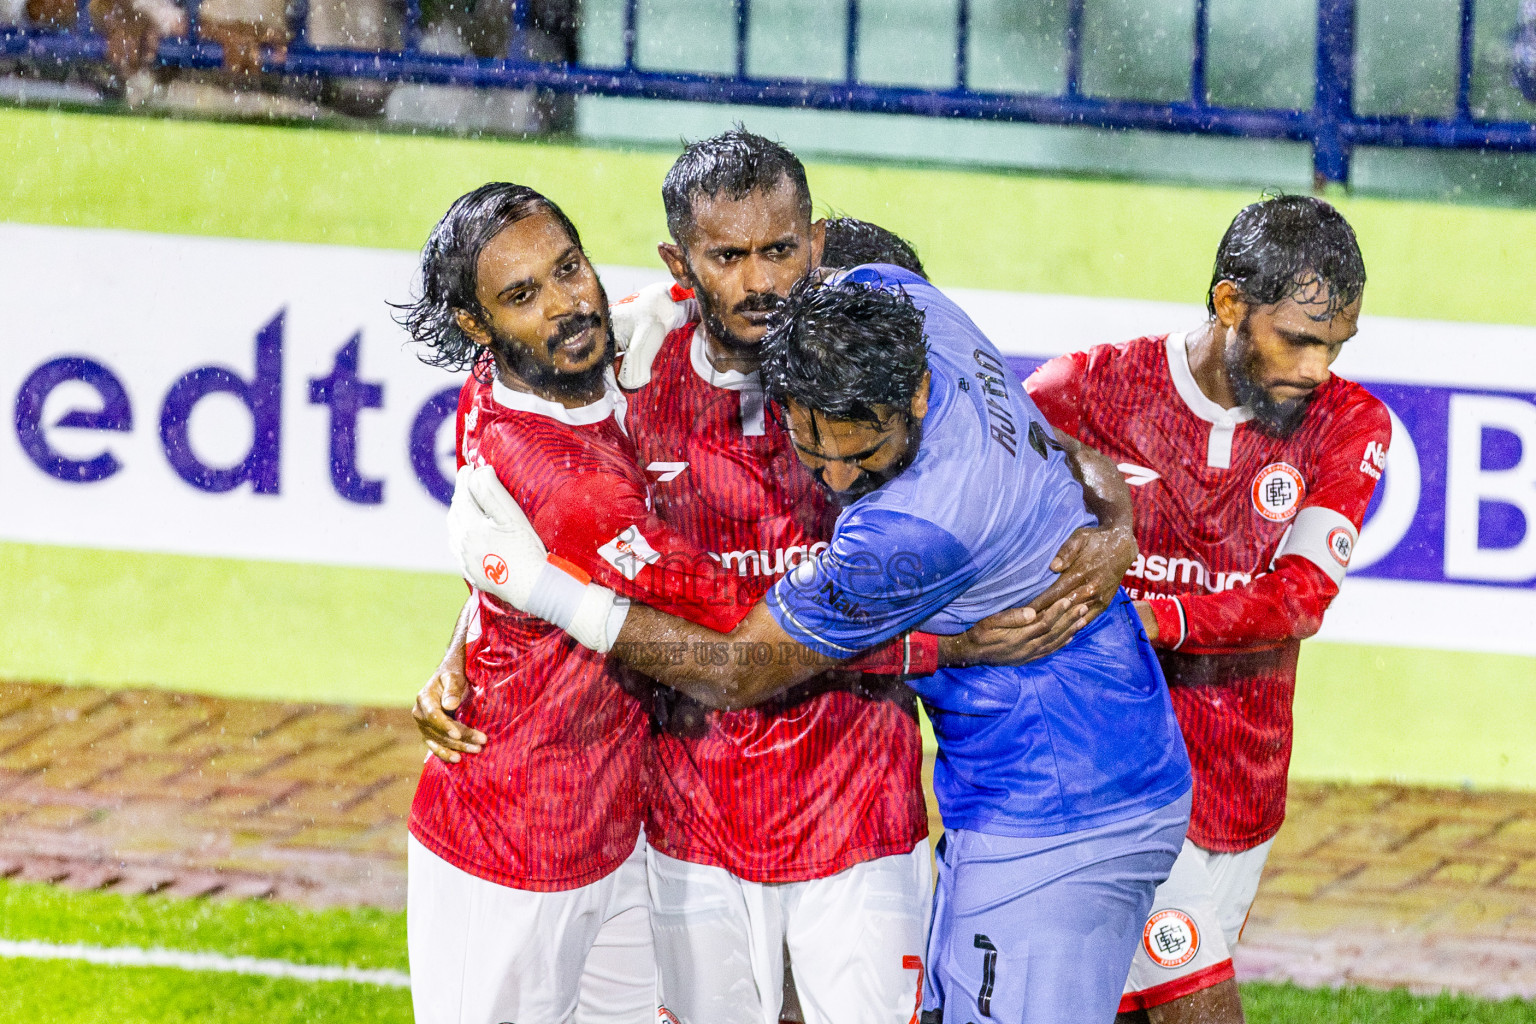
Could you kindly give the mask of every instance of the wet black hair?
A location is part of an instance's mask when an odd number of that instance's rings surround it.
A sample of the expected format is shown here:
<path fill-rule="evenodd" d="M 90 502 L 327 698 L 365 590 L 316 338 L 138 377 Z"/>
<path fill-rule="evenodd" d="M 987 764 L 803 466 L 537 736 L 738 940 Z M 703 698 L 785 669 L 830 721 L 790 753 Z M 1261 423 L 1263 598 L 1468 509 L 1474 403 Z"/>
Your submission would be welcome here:
<path fill-rule="evenodd" d="M 869 263 L 883 263 L 899 266 L 927 280 L 927 275 L 913 246 L 899 235 L 875 224 L 852 217 L 842 216 L 825 220 L 825 239 L 821 263 L 824 268 L 847 269 Z"/>
<path fill-rule="evenodd" d="M 779 311 L 763 343 L 761 377 L 767 397 L 781 407 L 788 400 L 834 419 L 879 425 L 883 422 L 879 407 L 906 411 L 920 386 L 928 364 L 924 314 L 904 291 L 871 287 L 858 283 L 817 284 L 807 281 L 796 286 Z"/>
<path fill-rule="evenodd" d="M 748 131 L 739 122 L 734 128 L 720 135 L 688 144 L 663 180 L 662 193 L 669 232 L 675 242 L 682 244 L 693 225 L 693 205 L 699 197 L 713 198 L 723 195 L 732 200 L 740 200 L 760 190 L 771 190 L 787 179 L 794 190 L 803 216 L 809 221 L 811 214 L 811 198 L 804 167 L 796 156 L 782 145 Z"/>
<path fill-rule="evenodd" d="M 456 199 L 433 230 L 423 250 L 421 260 L 421 297 L 415 302 L 398 306 L 402 312 L 395 318 L 424 350 L 417 355 L 426 364 L 453 371 L 475 369 L 487 352 L 467 336 L 456 323 L 456 313 L 461 310 L 480 318 L 485 312 L 476 295 L 477 261 L 484 247 L 506 227 L 543 211 L 549 212 L 562 226 L 574 244 L 581 249 L 580 237 L 573 223 L 553 201 L 527 186 L 492 181 Z"/>
<path fill-rule="evenodd" d="M 1323 303 L 1324 310 L 1313 318 L 1326 321 L 1361 297 L 1366 281 L 1364 262 L 1354 232 L 1343 216 L 1330 204 L 1313 196 L 1272 195 L 1243 209 L 1228 228 L 1219 245 L 1207 299 L 1207 310 L 1215 316 L 1214 290 L 1223 279 L 1233 282 L 1250 305 L 1269 306 L 1289 297 L 1307 296 L 1308 304 Z"/>

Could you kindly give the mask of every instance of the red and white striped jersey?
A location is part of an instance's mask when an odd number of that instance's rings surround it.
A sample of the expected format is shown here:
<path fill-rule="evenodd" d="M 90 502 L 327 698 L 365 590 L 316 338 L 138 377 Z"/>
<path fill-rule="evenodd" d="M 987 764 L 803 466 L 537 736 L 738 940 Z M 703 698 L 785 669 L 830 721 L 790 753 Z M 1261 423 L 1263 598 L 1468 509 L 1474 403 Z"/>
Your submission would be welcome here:
<path fill-rule="evenodd" d="M 866 698 L 841 689 L 805 697 L 819 687 L 814 680 L 798 693 L 755 709 L 707 714 L 698 708 L 668 717 L 656 741 L 652 802 L 647 824 L 648 841 L 670 857 L 724 868 L 740 877 L 762 883 L 822 878 L 863 860 L 908 851 L 928 834 L 920 779 L 921 748 L 913 699 L 903 686 L 893 699 Z M 669 334 L 653 365 L 650 383 L 629 395 L 629 424 L 652 484 L 657 510 L 669 525 L 717 560 L 753 598 L 763 595 L 784 572 L 827 546 L 837 511 L 799 461 L 781 424 L 766 407 L 757 375 L 716 371 L 705 356 L 703 334 L 691 323 Z"/>
<path fill-rule="evenodd" d="M 1247 408 L 1224 410 L 1202 393 L 1190 370 L 1184 335 L 1175 333 L 1053 358 L 1025 382 L 1030 395 L 1050 422 L 1116 461 L 1131 487 L 1139 554 L 1124 582 L 1131 597 L 1149 601 L 1157 620 L 1159 653 L 1195 773 L 1194 804 L 1189 837 L 1202 847 L 1225 852 L 1251 848 L 1275 835 L 1283 819 L 1292 736 L 1292 705 L 1300 640 L 1315 633 L 1341 582 L 1386 456 L 1391 422 L 1384 406 L 1359 385 L 1335 376 L 1319 388 L 1299 428 L 1284 440 L 1252 423 Z"/>
<path fill-rule="evenodd" d="M 409 829 L 429 850 L 465 871 L 501 885 L 536 891 L 557 891 L 589 884 L 616 869 L 633 850 L 644 816 L 648 749 L 646 708 L 628 692 L 640 682 L 618 662 L 579 645 L 556 627 L 522 614 L 481 593 L 478 635 L 472 631 L 465 658 L 471 695 L 456 717 L 487 735 L 485 749 L 452 765 L 428 757 L 413 803 Z M 728 633 L 756 600 L 726 572 L 658 518 L 650 508 L 646 482 L 622 423 L 623 397 L 614 384 L 602 400 L 575 410 L 471 377 L 461 392 L 457 426 L 459 462 L 491 465 L 551 552 L 620 594 Z"/>

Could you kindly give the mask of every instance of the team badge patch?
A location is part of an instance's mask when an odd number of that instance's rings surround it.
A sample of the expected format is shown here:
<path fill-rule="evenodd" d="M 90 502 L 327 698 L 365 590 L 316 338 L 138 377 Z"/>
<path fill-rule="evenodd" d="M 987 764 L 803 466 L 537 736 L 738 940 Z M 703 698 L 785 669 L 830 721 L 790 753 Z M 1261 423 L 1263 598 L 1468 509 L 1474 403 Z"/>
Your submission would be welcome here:
<path fill-rule="evenodd" d="M 1200 943 L 1199 933 L 1192 919 L 1182 911 L 1175 909 L 1166 909 L 1153 914 L 1144 927 L 1143 946 L 1150 959 L 1159 966 L 1170 969 L 1180 967 L 1190 962 L 1198 951 Z"/>
<path fill-rule="evenodd" d="M 1279 462 L 1267 465 L 1256 475 L 1252 488 L 1252 500 L 1255 510 L 1264 518 L 1273 522 L 1285 522 L 1293 517 L 1305 493 L 1305 484 L 1300 472 L 1288 463 Z"/>
<path fill-rule="evenodd" d="M 634 580 L 644 566 L 658 562 L 661 557 L 636 526 L 631 525 L 616 537 L 598 549 L 598 554 L 612 565 L 629 580 Z"/>
<path fill-rule="evenodd" d="M 658 1007 L 657 1024 L 680 1024 L 679 1020 L 666 1006 Z"/>
<path fill-rule="evenodd" d="M 1326 541 L 1327 548 L 1334 559 L 1342 566 L 1348 566 L 1352 554 L 1353 540 L 1349 531 L 1343 527 L 1335 527 L 1328 535 Z"/>

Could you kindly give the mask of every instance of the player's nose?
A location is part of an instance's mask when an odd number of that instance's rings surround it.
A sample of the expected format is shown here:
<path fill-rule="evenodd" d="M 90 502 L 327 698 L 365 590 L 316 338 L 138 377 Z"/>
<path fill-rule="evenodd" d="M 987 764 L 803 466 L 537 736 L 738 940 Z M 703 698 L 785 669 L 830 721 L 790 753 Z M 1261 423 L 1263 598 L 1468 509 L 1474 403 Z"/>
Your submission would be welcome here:
<path fill-rule="evenodd" d="M 825 486 L 838 493 L 849 491 L 856 484 L 863 475 L 863 471 L 857 466 L 839 462 L 832 462 L 825 465 L 819 474 Z"/>
<path fill-rule="evenodd" d="M 769 261 L 755 253 L 743 260 L 741 284 L 744 291 L 750 294 L 759 294 L 773 292 L 773 281 L 769 272 L 770 268 Z"/>

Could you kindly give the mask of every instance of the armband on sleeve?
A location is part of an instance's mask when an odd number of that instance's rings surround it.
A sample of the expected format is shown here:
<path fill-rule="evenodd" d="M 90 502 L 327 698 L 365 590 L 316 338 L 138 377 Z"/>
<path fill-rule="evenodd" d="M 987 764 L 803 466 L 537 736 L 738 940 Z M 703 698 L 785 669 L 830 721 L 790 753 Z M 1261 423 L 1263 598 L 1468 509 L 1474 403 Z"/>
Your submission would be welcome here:
<path fill-rule="evenodd" d="M 1297 555 L 1311 562 L 1324 572 L 1336 586 L 1341 584 L 1358 538 L 1358 533 L 1352 522 L 1343 514 L 1324 506 L 1309 506 L 1300 510 L 1275 555 L 1276 559 L 1285 555 Z"/>

